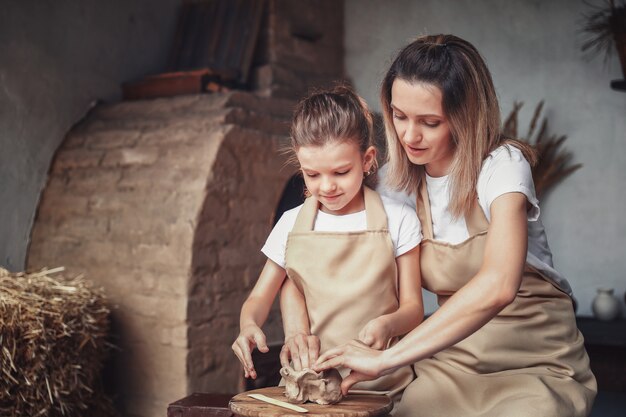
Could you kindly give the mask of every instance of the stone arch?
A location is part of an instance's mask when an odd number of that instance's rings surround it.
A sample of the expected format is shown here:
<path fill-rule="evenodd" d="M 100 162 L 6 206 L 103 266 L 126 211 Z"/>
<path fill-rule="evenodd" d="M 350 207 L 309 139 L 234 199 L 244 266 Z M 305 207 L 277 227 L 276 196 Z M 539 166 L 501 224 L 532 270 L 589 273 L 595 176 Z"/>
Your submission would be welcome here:
<path fill-rule="evenodd" d="M 238 311 L 263 262 L 258 250 L 270 228 L 272 214 L 282 186 L 290 174 L 277 150 L 287 134 L 292 101 L 259 98 L 249 93 L 236 92 L 101 105 L 70 131 L 55 155 L 33 227 L 27 262 L 28 268 L 63 265 L 72 273 L 83 273 L 98 286 L 104 287 L 112 305 L 119 351 L 115 352 L 113 378 L 123 414 L 143 416 L 162 415 L 168 403 L 202 388 L 234 393 L 242 382 L 230 345 L 238 328 Z M 268 328 L 278 336 L 281 327 L 274 319 Z"/>
<path fill-rule="evenodd" d="M 239 315 L 241 306 L 266 261 L 260 250 L 271 229 L 277 203 L 290 172 L 284 165 L 284 159 L 276 152 L 278 145 L 275 139 L 250 131 L 235 128 L 226 135 L 218 154 L 213 170 L 215 178 L 227 178 L 226 181 L 214 179 L 207 184 L 207 196 L 200 213 L 193 246 L 192 272 L 189 289 L 189 375 L 192 391 L 231 392 L 243 385 L 239 364 L 230 347 L 239 331 Z M 279 314 L 276 304 L 265 328 L 268 341 L 282 340 L 282 331 Z"/>

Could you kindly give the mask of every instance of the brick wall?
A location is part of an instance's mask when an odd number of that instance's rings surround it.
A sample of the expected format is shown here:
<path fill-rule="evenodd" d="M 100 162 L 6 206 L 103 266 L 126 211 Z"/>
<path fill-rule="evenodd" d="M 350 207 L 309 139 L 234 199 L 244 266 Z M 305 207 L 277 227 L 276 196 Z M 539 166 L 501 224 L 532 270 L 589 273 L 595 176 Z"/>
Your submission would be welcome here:
<path fill-rule="evenodd" d="M 269 96 L 298 99 L 307 93 L 312 86 L 317 88 L 331 85 L 338 80 L 345 78 L 343 37 L 344 33 L 344 4 L 342 0 L 270 0 L 268 5 L 261 32 L 261 37 L 255 58 L 253 76 L 253 84 L 257 93 Z"/>
<path fill-rule="evenodd" d="M 259 251 L 271 227 L 274 211 L 284 185 L 294 169 L 284 168 L 284 159 L 277 150 L 286 137 L 292 102 L 278 99 L 260 99 L 249 93 L 231 93 L 123 103 L 98 107 L 68 134 L 53 163 L 34 226 L 28 260 L 28 268 L 63 265 L 73 273 L 83 273 L 97 284 L 104 287 L 114 307 L 115 342 L 120 349 L 114 356 L 112 381 L 123 413 L 130 416 L 163 416 L 167 404 L 195 391 L 236 392 L 241 386 L 241 371 L 229 346 L 237 335 L 239 308 L 265 262 Z M 275 310 L 267 328 L 270 339 L 281 340 L 279 315 Z"/>

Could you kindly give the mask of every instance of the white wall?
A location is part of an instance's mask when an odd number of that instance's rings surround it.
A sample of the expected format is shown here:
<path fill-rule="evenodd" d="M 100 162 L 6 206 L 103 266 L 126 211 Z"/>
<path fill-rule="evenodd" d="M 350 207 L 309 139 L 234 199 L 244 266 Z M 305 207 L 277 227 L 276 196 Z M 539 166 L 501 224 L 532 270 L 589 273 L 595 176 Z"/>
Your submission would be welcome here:
<path fill-rule="evenodd" d="M 578 31 L 581 14 L 586 10 L 582 0 L 522 0 L 508 1 L 486 0 L 398 0 L 386 1 L 364 0 L 346 0 L 345 27 L 346 68 L 357 89 L 375 110 L 379 112 L 378 91 L 380 82 L 395 53 L 418 34 L 451 33 L 469 40 L 481 51 L 491 70 L 499 97 L 503 117 L 509 114 L 514 101 L 523 101 L 525 105 L 520 116 L 520 133 L 524 134 L 536 103 L 545 99 L 544 113 L 548 117 L 552 132 L 567 135 L 566 148 L 574 152 L 575 162 L 582 162 L 584 166 L 549 193 L 542 202 L 542 216 L 554 256 L 555 266 L 569 279 L 579 303 L 578 315 L 591 315 L 590 307 L 597 287 L 615 288 L 626 316 L 623 297 L 626 290 L 626 208 L 626 92 L 610 90 L 610 80 L 623 78 L 616 56 L 606 66 L 601 58 L 586 60 L 580 51 L 581 36 Z M 433 310 L 433 299 L 429 298 L 428 307 Z"/>
<path fill-rule="evenodd" d="M 91 0 L 69 1 L 47 0 L 3 1 L 0 13 L 0 265 L 12 270 L 23 270 L 33 219 L 53 154 L 72 125 L 80 120 L 96 100 L 119 100 L 121 83 L 149 73 L 162 72 L 165 68 L 173 41 L 179 0 L 117 0 L 105 1 Z"/>

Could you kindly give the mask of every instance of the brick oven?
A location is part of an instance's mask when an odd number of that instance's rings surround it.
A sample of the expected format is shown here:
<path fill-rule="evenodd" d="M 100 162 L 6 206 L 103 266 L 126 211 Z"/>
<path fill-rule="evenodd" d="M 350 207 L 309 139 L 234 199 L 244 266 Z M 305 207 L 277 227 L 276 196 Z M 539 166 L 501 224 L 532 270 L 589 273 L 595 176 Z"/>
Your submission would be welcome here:
<path fill-rule="evenodd" d="M 238 313 L 265 260 L 259 250 L 271 228 L 280 195 L 295 169 L 285 165 L 285 156 L 278 151 L 288 138 L 289 121 L 294 102 L 312 86 L 323 86 L 343 77 L 343 5 L 336 0 L 268 0 L 257 51 L 253 64 L 251 91 L 232 91 L 98 105 L 67 134 L 54 159 L 33 228 L 27 268 L 64 265 L 71 273 L 82 273 L 105 289 L 113 308 L 113 342 L 117 346 L 107 370 L 107 380 L 123 416 L 164 416 L 167 404 L 190 393 L 201 391 L 232 393 L 243 388 L 242 373 L 230 346 L 238 332 Z M 279 314 L 275 308 L 266 327 L 269 341 L 283 339 Z"/>

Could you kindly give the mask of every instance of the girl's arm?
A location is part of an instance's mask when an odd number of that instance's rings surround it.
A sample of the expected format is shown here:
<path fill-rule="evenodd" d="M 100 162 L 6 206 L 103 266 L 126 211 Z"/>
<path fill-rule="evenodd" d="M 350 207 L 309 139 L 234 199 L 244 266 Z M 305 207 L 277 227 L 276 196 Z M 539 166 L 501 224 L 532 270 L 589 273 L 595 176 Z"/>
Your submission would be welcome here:
<path fill-rule="evenodd" d="M 268 316 L 272 304 L 285 278 L 286 274 L 285 270 L 274 262 L 268 259 L 251 293 L 242 306 L 240 317 L 240 334 L 232 345 L 233 350 L 243 366 L 245 377 L 249 377 L 255 379 L 257 375 L 252 361 L 251 352 L 255 346 L 262 352 L 267 353 L 268 349 L 265 336 L 261 329 Z"/>
<path fill-rule="evenodd" d="M 421 286 L 421 276 L 419 264 L 419 257 L 420 253 L 419 245 L 408 252 L 396 258 L 398 273 L 398 279 L 399 307 L 395 312 L 381 316 L 369 322 L 359 333 L 359 340 L 375 349 L 384 349 L 387 345 L 388 340 L 393 337 L 406 334 L 420 324 L 423 319 L 424 313 Z"/>
<path fill-rule="evenodd" d="M 320 342 L 318 337 L 310 334 L 310 325 L 304 296 L 293 282 L 288 278 L 281 289 L 280 303 L 285 337 L 285 341 L 280 354 L 281 366 L 289 366 L 290 358 L 296 371 L 306 368 L 310 368 L 316 361 L 318 357 L 320 348 Z"/>
<path fill-rule="evenodd" d="M 491 205 L 491 218 L 483 262 L 480 270 L 470 281 L 452 296 L 434 314 L 387 351 L 378 351 L 371 349 L 361 343 L 353 342 L 328 351 L 319 358 L 314 370 L 320 370 L 338 366 L 345 366 L 355 371 L 343 381 L 342 388 L 346 393 L 349 387 L 358 381 L 371 379 L 394 370 L 399 367 L 425 359 L 442 350 L 457 343 L 473 333 L 489 321 L 514 300 L 520 285 L 527 252 L 527 235 L 526 198 L 522 193 L 506 193 L 495 199 Z"/>

